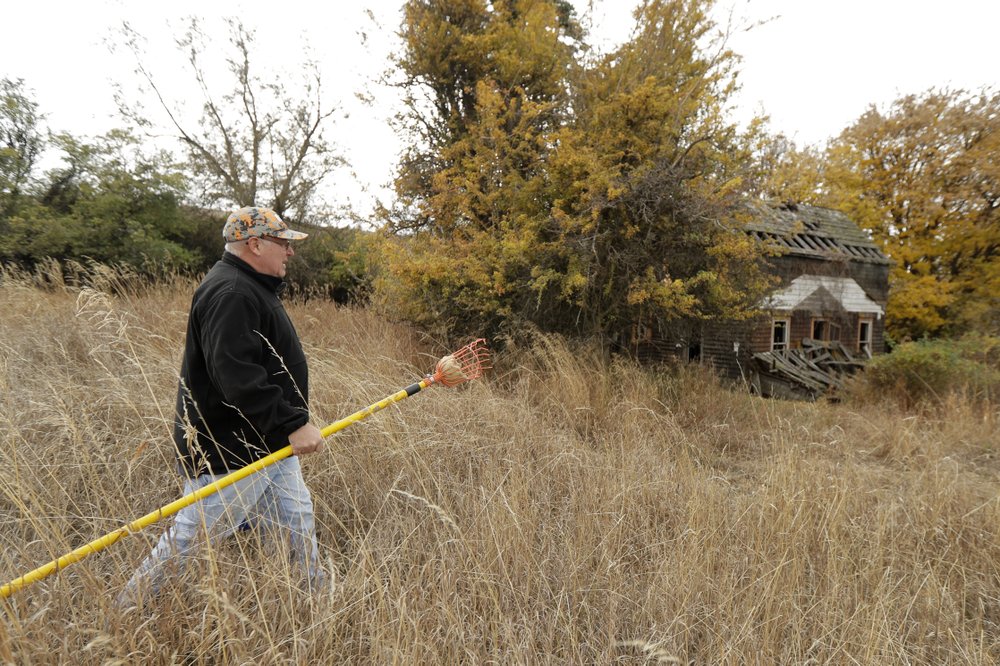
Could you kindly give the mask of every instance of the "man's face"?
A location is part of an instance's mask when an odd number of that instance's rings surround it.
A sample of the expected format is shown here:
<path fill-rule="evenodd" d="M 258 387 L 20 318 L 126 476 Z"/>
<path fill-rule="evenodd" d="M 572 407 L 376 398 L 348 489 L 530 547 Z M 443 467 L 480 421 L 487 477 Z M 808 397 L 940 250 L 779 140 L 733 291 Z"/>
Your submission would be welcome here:
<path fill-rule="evenodd" d="M 280 278 L 284 278 L 287 271 L 287 260 L 295 254 L 294 246 L 289 240 L 265 236 L 251 238 L 249 242 L 257 246 L 256 255 L 258 259 L 256 268 L 258 272 Z"/>

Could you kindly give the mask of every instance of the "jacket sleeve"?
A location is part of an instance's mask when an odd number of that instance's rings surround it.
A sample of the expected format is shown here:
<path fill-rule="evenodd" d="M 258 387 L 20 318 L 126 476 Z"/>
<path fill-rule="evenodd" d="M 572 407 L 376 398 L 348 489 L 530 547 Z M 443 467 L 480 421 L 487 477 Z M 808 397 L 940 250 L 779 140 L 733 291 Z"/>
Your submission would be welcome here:
<path fill-rule="evenodd" d="M 206 303 L 201 319 L 201 343 L 209 376 L 228 404 L 238 410 L 260 434 L 285 437 L 308 422 L 308 412 L 302 408 L 291 405 L 285 398 L 281 387 L 271 381 L 265 365 L 265 357 L 270 351 L 260 333 L 262 317 L 252 300 L 236 293 L 227 293 Z"/>

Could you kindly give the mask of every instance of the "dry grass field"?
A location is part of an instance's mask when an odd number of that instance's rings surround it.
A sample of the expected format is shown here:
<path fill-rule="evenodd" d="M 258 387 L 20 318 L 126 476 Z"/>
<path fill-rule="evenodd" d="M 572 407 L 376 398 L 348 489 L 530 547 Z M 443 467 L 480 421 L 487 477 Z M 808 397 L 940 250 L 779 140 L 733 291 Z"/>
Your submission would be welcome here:
<path fill-rule="evenodd" d="M 321 546 L 337 583 L 317 599 L 302 596 L 282 559 L 252 531 L 206 548 L 155 604 L 142 610 L 119 611 L 112 600 L 162 530 L 157 524 L 0 603 L 0 663 L 171 664 L 391 663 L 396 664 L 990 664 L 1000 661 L 1000 474 L 997 409 L 971 408 L 956 398 L 910 413 L 863 392 L 838 404 L 767 401 L 726 388 L 698 368 L 656 372 L 619 360 L 607 366 L 592 351 L 541 338 L 534 346 L 499 354 L 490 377 L 454 390 L 433 387 L 330 438 L 328 452 L 303 461 L 316 504 Z M 40 275 L 0 277 L 0 574 L 3 583 L 178 497 L 182 483 L 173 470 L 169 428 L 186 313 L 194 284 L 180 279 L 153 292 L 130 289 L 124 276 L 108 273 L 83 290 Z M 446 348 L 366 311 L 308 300 L 288 306 L 311 359 L 311 391 L 317 424 L 326 425 L 411 383 L 430 370 Z"/>

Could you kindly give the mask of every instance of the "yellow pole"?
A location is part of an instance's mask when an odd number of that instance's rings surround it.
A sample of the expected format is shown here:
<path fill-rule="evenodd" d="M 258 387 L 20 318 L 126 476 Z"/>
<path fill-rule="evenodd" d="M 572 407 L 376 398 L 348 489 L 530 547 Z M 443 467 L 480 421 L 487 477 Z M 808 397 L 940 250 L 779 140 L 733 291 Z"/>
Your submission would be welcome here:
<path fill-rule="evenodd" d="M 247 466 L 229 474 L 209 484 L 74 550 L 4 585 L 0 590 L 0 598 L 6 598 L 16 592 L 113 544 L 126 535 L 137 532 L 165 517 L 172 515 L 184 508 L 292 454 L 292 449 L 289 445 Z M 322 429 L 321 434 L 325 438 L 379 411 L 420 391 L 433 383 L 429 377 L 418 382 Z"/>

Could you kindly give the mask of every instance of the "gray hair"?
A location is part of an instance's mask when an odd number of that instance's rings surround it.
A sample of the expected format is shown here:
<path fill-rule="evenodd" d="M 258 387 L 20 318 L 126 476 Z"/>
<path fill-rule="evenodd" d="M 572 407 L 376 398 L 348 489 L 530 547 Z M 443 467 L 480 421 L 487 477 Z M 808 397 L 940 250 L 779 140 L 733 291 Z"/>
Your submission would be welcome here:
<path fill-rule="evenodd" d="M 236 256 L 240 256 L 243 250 L 247 245 L 248 238 L 240 241 L 225 242 L 224 251 L 230 253 Z"/>

